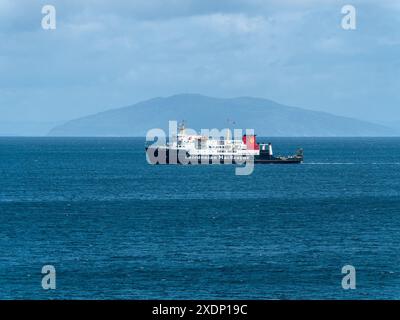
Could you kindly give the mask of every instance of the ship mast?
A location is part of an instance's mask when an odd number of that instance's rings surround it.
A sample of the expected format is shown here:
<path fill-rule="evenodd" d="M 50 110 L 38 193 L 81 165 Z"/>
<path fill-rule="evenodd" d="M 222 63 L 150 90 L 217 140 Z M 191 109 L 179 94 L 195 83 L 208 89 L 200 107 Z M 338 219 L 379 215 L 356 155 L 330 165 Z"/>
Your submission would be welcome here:
<path fill-rule="evenodd" d="M 180 135 L 184 135 L 185 133 L 185 124 L 184 120 L 182 120 L 179 126 L 179 133 Z"/>
<path fill-rule="evenodd" d="M 230 124 L 233 125 L 235 125 L 236 124 L 234 120 L 230 120 L 228 117 L 227 121 L 228 125 L 226 136 L 226 140 L 229 141 L 230 139 Z"/>

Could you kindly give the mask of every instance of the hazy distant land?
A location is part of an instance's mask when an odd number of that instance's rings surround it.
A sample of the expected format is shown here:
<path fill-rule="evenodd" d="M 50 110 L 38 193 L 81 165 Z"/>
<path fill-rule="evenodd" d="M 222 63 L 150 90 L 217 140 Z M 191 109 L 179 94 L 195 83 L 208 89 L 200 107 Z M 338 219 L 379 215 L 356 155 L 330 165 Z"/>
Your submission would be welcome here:
<path fill-rule="evenodd" d="M 48 136 L 92 136 L 96 137 L 103 136 L 144 136 L 149 129 L 154 128 L 167 129 L 169 120 L 185 120 L 188 127 L 198 130 L 202 128 L 217 128 L 221 129 L 227 127 L 245 129 L 254 129 L 259 136 L 390 136 L 396 135 L 396 131 L 389 127 L 364 121 L 296 107 L 286 106 L 266 99 L 247 97 L 242 97 L 229 99 L 215 98 L 194 94 L 181 94 L 163 98 L 156 98 L 138 103 L 133 105 L 79 118 L 56 126 L 49 132 Z M 235 125 L 229 125 L 227 119 L 234 121 Z"/>

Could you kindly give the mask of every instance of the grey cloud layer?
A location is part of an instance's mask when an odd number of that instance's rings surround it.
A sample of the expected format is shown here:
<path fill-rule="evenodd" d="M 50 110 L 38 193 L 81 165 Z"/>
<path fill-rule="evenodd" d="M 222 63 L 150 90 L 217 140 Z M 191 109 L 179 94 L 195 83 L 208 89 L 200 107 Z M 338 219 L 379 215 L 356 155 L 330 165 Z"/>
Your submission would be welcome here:
<path fill-rule="evenodd" d="M 309 0 L 297 1 L 247 0 L 201 1 L 185 0 L 163 1 L 159 0 L 139 1 L 19 1 L 1 0 L 0 5 L 0 72 L 0 117 L 7 119 L 19 119 L 22 115 L 28 119 L 41 120 L 54 120 L 67 119 L 135 102 L 145 98 L 182 92 L 197 92 L 219 96 L 253 95 L 266 97 L 290 104 L 318 108 L 335 113 L 353 116 L 361 115 L 371 119 L 384 109 L 375 108 L 377 98 L 386 97 L 386 116 L 393 111 L 400 99 L 398 94 L 399 18 L 396 2 L 383 1 L 376 7 L 372 1 L 360 1 L 359 28 L 356 32 L 344 32 L 340 27 L 342 1 L 323 1 Z M 57 31 L 47 32 L 40 28 L 41 5 L 53 3 L 57 9 Z"/>

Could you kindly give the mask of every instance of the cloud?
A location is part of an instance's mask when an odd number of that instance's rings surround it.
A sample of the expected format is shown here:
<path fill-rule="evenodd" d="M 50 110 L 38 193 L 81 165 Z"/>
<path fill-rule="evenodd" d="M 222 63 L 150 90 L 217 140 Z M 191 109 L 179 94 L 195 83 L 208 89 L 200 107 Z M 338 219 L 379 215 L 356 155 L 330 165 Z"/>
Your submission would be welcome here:
<path fill-rule="evenodd" d="M 243 14 L 210 14 L 212 15 L 200 16 L 198 20 L 202 23 L 204 27 L 208 27 L 217 32 L 226 33 L 231 33 L 244 34 L 253 33 L 258 31 L 267 24 L 264 18 L 259 16 L 255 17 L 250 17 Z"/>
<path fill-rule="evenodd" d="M 353 102 L 350 97 L 363 93 L 366 87 L 371 94 L 385 93 L 388 113 L 392 111 L 399 95 L 396 89 L 399 51 L 397 34 L 399 15 L 393 2 L 354 1 L 359 13 L 357 32 L 347 32 L 340 28 L 342 1 L 292 0 L 175 0 L 123 1 L 89 0 L 49 1 L 1 0 L 0 5 L 0 88 L 0 117 L 17 118 L 24 116 L 39 120 L 54 120 L 67 119 L 131 103 L 145 98 L 182 92 L 197 92 L 218 96 L 250 95 L 267 97 L 289 104 L 309 106 L 347 115 L 357 115 L 361 110 L 356 106 L 346 107 Z M 41 29 L 41 5 L 53 3 L 57 10 L 57 30 L 48 32 Z M 374 82 L 365 83 L 378 70 L 385 70 L 385 75 Z M 370 115 L 376 114 L 372 106 L 366 98 L 363 103 L 370 106 Z"/>

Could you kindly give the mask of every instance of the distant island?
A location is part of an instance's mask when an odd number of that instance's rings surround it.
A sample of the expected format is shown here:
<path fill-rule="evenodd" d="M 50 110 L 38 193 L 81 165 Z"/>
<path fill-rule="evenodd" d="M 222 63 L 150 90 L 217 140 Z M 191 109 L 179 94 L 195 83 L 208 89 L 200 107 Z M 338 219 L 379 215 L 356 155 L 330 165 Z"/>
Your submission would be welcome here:
<path fill-rule="evenodd" d="M 137 103 L 133 105 L 95 114 L 69 121 L 63 124 L 55 126 L 48 134 L 49 136 L 94 137 L 135 137 L 145 136 L 148 130 L 154 128 L 168 129 L 168 120 L 185 121 L 188 127 L 198 130 L 202 128 L 216 128 L 221 129 L 232 126 L 227 123 L 227 119 L 235 120 L 234 128 L 247 129 L 254 129 L 259 136 L 297 136 L 301 137 L 312 136 L 318 137 L 353 136 L 396 136 L 396 131 L 390 127 L 346 117 L 338 116 L 332 114 L 283 105 L 267 99 L 249 97 L 227 98 L 215 98 L 197 94 L 180 94 L 168 97 L 160 97 Z"/>

